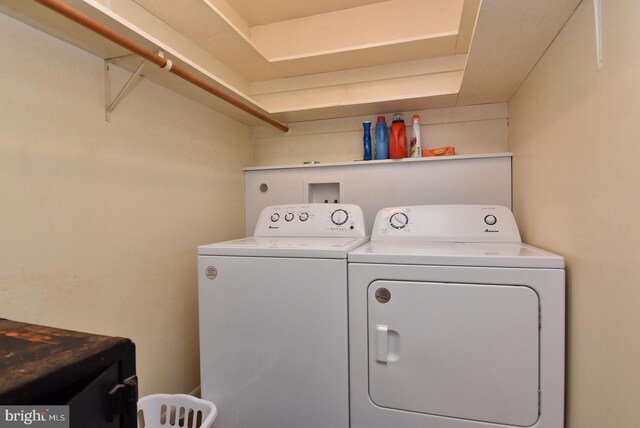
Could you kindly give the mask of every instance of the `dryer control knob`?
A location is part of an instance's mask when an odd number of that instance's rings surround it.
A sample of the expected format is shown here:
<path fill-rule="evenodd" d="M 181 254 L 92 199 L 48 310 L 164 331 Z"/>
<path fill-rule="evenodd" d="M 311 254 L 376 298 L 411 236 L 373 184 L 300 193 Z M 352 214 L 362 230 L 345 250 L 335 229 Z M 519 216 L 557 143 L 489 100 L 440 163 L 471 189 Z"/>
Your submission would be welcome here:
<path fill-rule="evenodd" d="M 496 224 L 497 222 L 497 218 L 493 215 L 487 215 L 484 217 L 484 221 L 486 224 L 491 226 Z"/>
<path fill-rule="evenodd" d="M 277 222 L 279 220 L 280 216 L 278 213 L 273 213 L 270 218 L 272 222 Z"/>
<path fill-rule="evenodd" d="M 290 212 L 286 214 L 285 215 L 285 220 L 288 222 L 292 221 L 294 218 L 294 214 Z"/>
<path fill-rule="evenodd" d="M 409 221 L 407 215 L 404 213 L 398 212 L 400 213 L 394 213 L 390 218 L 390 224 L 393 228 L 397 229 L 401 229 L 405 228 L 408 224 Z"/>
<path fill-rule="evenodd" d="M 342 225 L 346 223 L 349 217 L 347 212 L 343 209 L 337 209 L 339 210 L 336 210 L 331 214 L 331 218 L 332 222 L 336 225 Z"/>
<path fill-rule="evenodd" d="M 299 214 L 299 220 L 303 222 L 308 220 L 309 216 L 309 214 L 307 212 L 303 212 Z"/>

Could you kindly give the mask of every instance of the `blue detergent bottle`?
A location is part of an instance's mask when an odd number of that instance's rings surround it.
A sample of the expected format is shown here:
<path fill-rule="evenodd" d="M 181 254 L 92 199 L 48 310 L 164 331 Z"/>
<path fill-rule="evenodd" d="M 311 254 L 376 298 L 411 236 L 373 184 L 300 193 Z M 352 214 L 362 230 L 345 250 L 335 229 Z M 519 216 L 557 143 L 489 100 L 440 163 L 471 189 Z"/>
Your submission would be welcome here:
<path fill-rule="evenodd" d="M 377 116 L 377 122 L 375 131 L 376 147 L 375 159 L 377 160 L 389 158 L 389 135 L 386 122 L 385 116 Z"/>
<path fill-rule="evenodd" d="M 363 160 L 372 160 L 371 133 L 370 135 L 371 122 L 366 120 L 363 124 L 364 132 L 363 139 L 364 149 L 364 153 Z"/>

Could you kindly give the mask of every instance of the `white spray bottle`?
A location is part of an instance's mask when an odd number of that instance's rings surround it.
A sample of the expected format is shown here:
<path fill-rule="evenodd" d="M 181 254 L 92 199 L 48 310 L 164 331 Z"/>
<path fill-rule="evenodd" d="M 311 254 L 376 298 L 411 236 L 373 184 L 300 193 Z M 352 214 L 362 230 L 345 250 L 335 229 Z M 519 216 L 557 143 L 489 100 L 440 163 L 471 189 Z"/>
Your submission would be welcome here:
<path fill-rule="evenodd" d="M 408 152 L 408 157 L 422 157 L 422 152 L 420 140 L 420 134 L 419 115 L 415 113 L 412 118 L 413 119 L 412 126 L 412 135 Z"/>

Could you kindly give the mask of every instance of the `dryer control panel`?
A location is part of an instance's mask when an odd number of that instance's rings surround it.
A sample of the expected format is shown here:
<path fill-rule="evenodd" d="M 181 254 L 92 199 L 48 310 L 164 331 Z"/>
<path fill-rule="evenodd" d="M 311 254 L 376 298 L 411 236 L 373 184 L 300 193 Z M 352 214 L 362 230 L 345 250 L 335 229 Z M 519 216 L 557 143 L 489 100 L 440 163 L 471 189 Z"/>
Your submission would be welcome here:
<path fill-rule="evenodd" d="M 379 211 L 375 220 L 371 241 L 406 241 L 443 242 L 521 242 L 521 238 L 512 212 L 507 207 L 491 205 L 423 205 L 386 208 Z"/>
<path fill-rule="evenodd" d="M 351 204 L 324 204 L 297 204 L 269 206 L 263 209 L 257 223 L 254 236 L 324 237 L 366 237 L 363 213 L 359 206 Z"/>

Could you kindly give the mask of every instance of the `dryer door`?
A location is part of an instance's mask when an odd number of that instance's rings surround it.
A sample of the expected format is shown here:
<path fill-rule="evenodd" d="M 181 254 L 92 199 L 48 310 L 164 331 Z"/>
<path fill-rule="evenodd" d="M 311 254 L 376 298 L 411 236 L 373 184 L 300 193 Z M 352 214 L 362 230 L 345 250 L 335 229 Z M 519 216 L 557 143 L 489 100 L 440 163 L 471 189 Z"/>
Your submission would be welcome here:
<path fill-rule="evenodd" d="M 371 283 L 368 290 L 369 382 L 370 398 L 376 405 L 387 408 L 494 423 L 524 426 L 532 425 L 538 419 L 539 381 L 539 296 L 530 288 L 522 286 L 440 283 L 378 280 Z"/>

